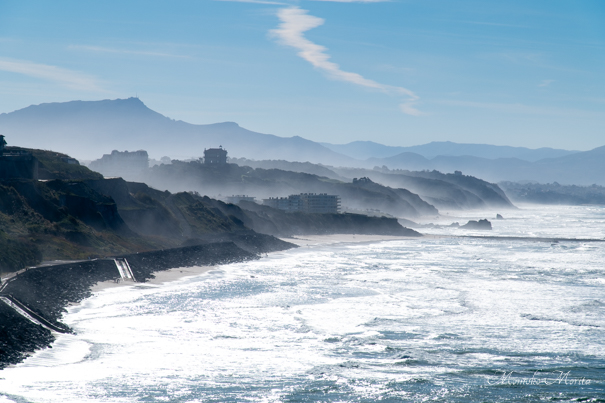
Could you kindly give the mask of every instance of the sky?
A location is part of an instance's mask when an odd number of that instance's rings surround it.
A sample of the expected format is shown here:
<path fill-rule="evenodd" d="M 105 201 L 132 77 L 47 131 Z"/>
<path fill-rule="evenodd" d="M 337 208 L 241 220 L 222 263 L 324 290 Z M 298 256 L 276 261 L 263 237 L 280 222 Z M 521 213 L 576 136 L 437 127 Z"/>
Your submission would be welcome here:
<path fill-rule="evenodd" d="M 478 0 L 265 0 L 171 0 L 88 1 L 0 0 L 0 114 L 40 103 L 139 97 L 148 107 L 171 118 L 197 124 L 233 121 L 250 130 L 286 137 L 297 135 L 312 140 L 341 144 L 359 140 L 369 140 L 393 146 L 408 146 L 440 141 L 586 150 L 605 145 L 605 0 L 514 0 L 500 1 Z"/>

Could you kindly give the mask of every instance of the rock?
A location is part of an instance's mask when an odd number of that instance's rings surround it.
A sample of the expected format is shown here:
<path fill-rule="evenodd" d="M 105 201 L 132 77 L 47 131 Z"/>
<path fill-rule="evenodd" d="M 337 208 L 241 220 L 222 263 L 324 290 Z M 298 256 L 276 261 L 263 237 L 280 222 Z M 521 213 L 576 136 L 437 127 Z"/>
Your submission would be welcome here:
<path fill-rule="evenodd" d="M 492 230 L 492 227 L 491 222 L 486 219 L 484 219 L 477 221 L 471 220 L 466 224 L 460 227 L 460 228 L 464 229 L 477 230 Z"/>
<path fill-rule="evenodd" d="M 497 221 L 498 220 L 502 220 L 504 219 L 502 215 L 498 214 L 496 216 Z"/>

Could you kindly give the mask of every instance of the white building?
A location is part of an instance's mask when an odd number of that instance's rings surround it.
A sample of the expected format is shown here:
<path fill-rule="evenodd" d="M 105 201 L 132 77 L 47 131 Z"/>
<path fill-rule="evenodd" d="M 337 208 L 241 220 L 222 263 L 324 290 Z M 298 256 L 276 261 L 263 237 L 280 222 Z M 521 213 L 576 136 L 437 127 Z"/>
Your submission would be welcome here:
<path fill-rule="evenodd" d="M 340 200 L 339 196 L 322 193 L 318 194 L 312 193 L 303 193 L 296 195 L 291 195 L 287 197 L 276 197 L 267 199 L 263 199 L 263 204 L 271 207 L 289 212 L 301 211 L 308 213 L 338 213 L 340 208 Z"/>

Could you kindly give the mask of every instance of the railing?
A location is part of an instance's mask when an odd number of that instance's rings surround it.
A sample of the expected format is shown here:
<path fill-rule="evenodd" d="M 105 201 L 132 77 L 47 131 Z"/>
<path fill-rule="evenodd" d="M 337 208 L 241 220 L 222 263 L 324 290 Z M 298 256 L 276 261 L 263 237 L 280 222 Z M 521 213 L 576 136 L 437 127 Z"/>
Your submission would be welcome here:
<path fill-rule="evenodd" d="M 69 330 L 60 327 L 50 322 L 38 314 L 33 311 L 25 305 L 10 295 L 0 295 L 0 300 L 15 310 L 15 311 L 28 320 L 33 323 L 41 326 L 49 330 L 61 333 L 69 333 Z"/>
<path fill-rule="evenodd" d="M 122 279 L 123 280 L 130 280 L 134 282 L 136 282 L 134 275 L 130 266 L 125 258 L 116 258 L 114 259 L 113 259 L 117 268 Z"/>

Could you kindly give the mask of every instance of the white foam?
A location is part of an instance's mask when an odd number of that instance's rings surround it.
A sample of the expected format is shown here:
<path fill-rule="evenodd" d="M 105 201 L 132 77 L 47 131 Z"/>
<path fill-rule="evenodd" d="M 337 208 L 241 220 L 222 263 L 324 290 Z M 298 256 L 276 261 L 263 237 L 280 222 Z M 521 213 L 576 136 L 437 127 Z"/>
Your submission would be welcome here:
<path fill-rule="evenodd" d="M 570 354 L 605 356 L 602 282 L 605 251 L 604 244 L 551 243 L 449 238 L 428 238 L 390 241 L 363 245 L 340 244 L 294 250 L 251 262 L 227 265 L 213 271 L 154 288 L 129 287 L 105 289 L 71 310 L 65 320 L 78 334 L 58 336 L 57 343 L 17 366 L 1 372 L 0 391 L 42 402 L 123 401 L 141 400 L 145 392 L 165 400 L 185 401 L 224 400 L 231 396 L 268 402 L 305 387 L 310 382 L 331 382 L 359 396 L 380 396 L 391 383 L 423 378 L 435 381 L 469 368 L 482 368 L 531 357 L 538 366 Z M 545 235 L 571 211 L 569 219 L 554 231 L 560 238 L 588 237 L 602 231 L 594 224 L 588 236 L 578 231 L 582 224 L 597 223 L 602 211 L 593 209 L 555 209 L 551 211 L 519 211 L 495 233 Z"/>

